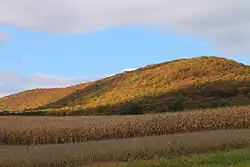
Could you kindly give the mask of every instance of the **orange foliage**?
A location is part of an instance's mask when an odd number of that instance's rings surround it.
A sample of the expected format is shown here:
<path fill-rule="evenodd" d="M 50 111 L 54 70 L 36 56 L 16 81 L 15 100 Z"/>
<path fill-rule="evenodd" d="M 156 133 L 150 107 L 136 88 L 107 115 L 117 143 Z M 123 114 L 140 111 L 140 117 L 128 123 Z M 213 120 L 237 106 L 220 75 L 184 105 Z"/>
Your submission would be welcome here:
<path fill-rule="evenodd" d="M 54 89 L 38 89 L 23 92 L 0 99 L 0 103 L 4 105 L 8 111 L 22 111 L 28 108 L 32 109 L 47 110 L 76 110 L 80 107 L 85 109 L 96 108 L 99 106 L 113 106 L 133 102 L 140 104 L 146 110 L 164 110 L 163 106 L 168 109 L 170 104 L 187 106 L 205 103 L 204 106 L 209 106 L 213 107 L 219 100 L 226 104 L 239 104 L 240 100 L 238 99 L 237 94 L 245 95 L 241 99 L 250 99 L 250 67 L 231 60 L 210 56 L 211 57 L 204 56 L 195 58 L 176 60 L 174 61 L 151 65 L 129 72 L 122 73 L 87 84 L 82 84 L 66 88 Z"/>

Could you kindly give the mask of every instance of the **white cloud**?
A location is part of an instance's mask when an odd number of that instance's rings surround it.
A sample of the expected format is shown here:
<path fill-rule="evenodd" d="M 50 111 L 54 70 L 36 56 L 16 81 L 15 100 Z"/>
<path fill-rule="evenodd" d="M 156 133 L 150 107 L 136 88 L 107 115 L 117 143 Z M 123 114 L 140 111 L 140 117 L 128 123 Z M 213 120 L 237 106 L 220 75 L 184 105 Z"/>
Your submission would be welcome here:
<path fill-rule="evenodd" d="M 136 68 L 126 68 L 124 69 L 122 70 L 124 71 L 120 71 L 122 72 L 112 74 L 106 75 L 102 78 L 104 78 L 113 76 L 117 74 L 125 72 L 132 71 L 136 70 Z"/>
<path fill-rule="evenodd" d="M 0 30 L 0 44 L 8 42 L 8 41 L 10 37 L 10 36 L 7 32 Z M 1 5 L 1 1 L 0 3 Z M 0 6 L 0 8 L 1 8 L 1 7 Z"/>
<path fill-rule="evenodd" d="M 16 73 L 4 71 L 0 71 L 0 79 L 1 77 L 0 86 L 0 97 L 2 97 L 10 94 L 15 93 L 26 90 L 37 88 L 47 88 L 64 87 L 72 85 L 81 83 L 86 82 L 86 80 L 80 77 L 66 78 L 54 76 L 43 74 L 38 73 L 32 76 L 26 77 L 20 75 Z"/>
<path fill-rule="evenodd" d="M 220 51 L 225 54 L 249 54 L 250 52 L 250 1 L 248 0 L 43 0 L 39 1 L 29 0 L 0 0 L 0 24 L 22 27 L 23 28 L 47 31 L 59 33 L 84 33 L 108 27 L 131 26 L 149 26 L 161 28 L 170 31 L 181 34 L 201 38 L 210 41 Z"/>
<path fill-rule="evenodd" d="M 133 71 L 137 69 L 135 68 L 126 68 L 122 71 L 124 72 L 129 71 Z"/>

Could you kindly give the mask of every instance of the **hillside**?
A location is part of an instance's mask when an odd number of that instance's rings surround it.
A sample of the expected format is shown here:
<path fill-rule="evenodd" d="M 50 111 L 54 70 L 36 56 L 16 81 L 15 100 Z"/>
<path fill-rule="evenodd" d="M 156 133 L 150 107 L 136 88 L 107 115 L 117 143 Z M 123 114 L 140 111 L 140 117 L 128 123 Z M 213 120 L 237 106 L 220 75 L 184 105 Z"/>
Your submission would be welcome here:
<path fill-rule="evenodd" d="M 71 93 L 72 93 L 78 89 L 81 89 L 87 86 L 92 83 L 89 83 L 85 84 L 81 84 L 64 88 L 56 88 L 42 89 L 38 89 L 30 90 L 11 95 L 0 99 L 0 104 L 2 104 L 2 110 L 11 111 L 22 111 L 24 110 L 37 108 L 58 100 L 63 97 Z"/>
<path fill-rule="evenodd" d="M 157 112 L 174 111 L 186 109 L 201 108 L 208 108 L 235 105 L 245 105 L 250 104 L 250 67 L 231 60 L 212 56 L 210 57 L 203 56 L 195 58 L 176 60 L 171 62 L 167 62 L 159 64 L 151 65 L 132 71 L 123 73 L 87 84 L 79 85 L 72 87 L 57 89 L 48 89 L 34 90 L 23 92 L 0 99 L 0 102 L 5 106 L 5 110 L 12 111 L 21 111 L 25 109 L 30 109 L 38 111 L 61 111 L 65 112 L 80 111 L 90 114 L 96 113 L 101 114 L 118 114 L 136 112 Z"/>

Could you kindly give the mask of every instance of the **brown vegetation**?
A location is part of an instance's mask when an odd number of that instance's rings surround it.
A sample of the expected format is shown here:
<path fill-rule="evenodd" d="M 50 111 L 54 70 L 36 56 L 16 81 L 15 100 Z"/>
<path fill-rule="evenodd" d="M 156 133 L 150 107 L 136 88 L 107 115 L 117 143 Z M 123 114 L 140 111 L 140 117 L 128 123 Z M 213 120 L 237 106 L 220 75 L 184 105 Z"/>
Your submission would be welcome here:
<path fill-rule="evenodd" d="M 40 90 L 33 90 L 6 97 L 0 100 L 7 111 L 22 111 L 28 108 L 37 111 L 51 111 L 55 112 L 59 111 L 63 115 L 69 115 L 74 111 L 83 111 L 80 113 L 95 114 L 136 114 L 131 108 L 141 109 L 139 113 L 148 113 L 172 111 L 176 111 L 195 108 L 208 108 L 237 105 L 250 104 L 250 67 L 227 59 L 215 57 L 208 57 L 204 56 L 195 58 L 178 60 L 144 67 L 130 72 L 126 72 L 84 85 L 79 85 L 69 91 L 69 88 L 62 89 Z"/>
<path fill-rule="evenodd" d="M 5 167 L 13 166 L 17 167 L 21 166 L 30 167 L 40 166 L 44 167 L 57 166 L 76 166 L 85 165 L 98 162 L 122 161 L 157 158 L 176 155 L 207 152 L 214 150 L 226 150 L 234 148 L 239 148 L 249 146 L 250 142 L 250 129 L 246 130 L 233 130 L 217 131 L 189 133 L 185 134 L 176 134 L 164 136 L 157 136 L 128 139 L 99 141 L 94 141 L 74 144 L 52 145 L 24 146 L 0 146 L 0 166 Z"/>
<path fill-rule="evenodd" d="M 224 108 L 212 110 L 194 111 L 180 113 L 152 114 L 137 116 L 105 116 L 73 117 L 1 117 L 0 126 L 0 143 L 12 145 L 19 144 L 23 145 L 36 144 L 48 144 L 71 143 L 93 140 L 98 140 L 115 139 L 136 137 L 145 136 L 163 135 L 167 134 L 176 133 L 214 130 L 250 128 L 250 107 L 236 107 L 234 108 Z"/>

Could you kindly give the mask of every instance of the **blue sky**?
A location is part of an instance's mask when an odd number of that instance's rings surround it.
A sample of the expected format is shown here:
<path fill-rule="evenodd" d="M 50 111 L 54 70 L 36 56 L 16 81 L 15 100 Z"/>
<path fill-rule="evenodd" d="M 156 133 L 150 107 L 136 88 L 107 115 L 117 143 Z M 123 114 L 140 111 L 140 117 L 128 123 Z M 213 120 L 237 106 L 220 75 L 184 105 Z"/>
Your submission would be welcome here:
<path fill-rule="evenodd" d="M 16 0 L 11 3 L 6 0 L 0 3 L 0 10 L 6 12 L 0 18 L 0 77 L 0 96 L 38 87 L 49 87 L 64 86 L 101 78 L 107 75 L 118 73 L 127 68 L 138 68 L 146 65 L 178 59 L 212 55 L 229 58 L 246 64 L 250 64 L 249 52 L 250 36 L 248 24 L 250 20 L 242 11 L 250 11 L 245 6 L 250 4 L 245 0 L 231 1 L 222 0 L 219 4 L 214 0 L 202 3 L 195 0 L 189 3 L 179 0 L 179 4 L 169 0 L 163 1 L 142 0 L 134 1 L 120 1 L 104 0 L 108 3 L 89 1 L 83 2 L 76 0 L 51 1 L 45 0 L 36 4 L 29 0 L 23 0 L 26 4 Z M 60 1 L 61 7 L 54 9 L 52 4 Z M 18 12 L 14 15 L 6 8 Z M 236 16 L 242 19 L 232 18 Z M 46 9 L 46 13 L 41 12 Z"/>
<path fill-rule="evenodd" d="M 89 78 L 96 77 L 119 72 L 126 68 L 138 68 L 149 64 L 158 63 L 175 59 L 193 57 L 203 55 L 215 55 L 216 53 L 212 46 L 208 42 L 204 40 L 192 38 L 186 38 L 177 34 L 169 33 L 155 29 L 146 27 L 105 29 L 100 31 L 77 35 L 62 35 L 52 34 L 30 31 L 26 31 L 15 28 L 9 27 L 4 29 L 11 34 L 11 39 L 5 44 L 0 46 L 4 61 L 0 61 L 0 66 L 4 69 L 26 75 L 33 75 L 36 73 L 40 73 L 66 77 L 70 77 L 79 76 Z"/>

